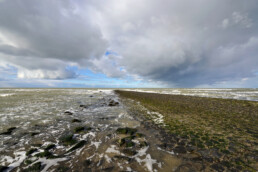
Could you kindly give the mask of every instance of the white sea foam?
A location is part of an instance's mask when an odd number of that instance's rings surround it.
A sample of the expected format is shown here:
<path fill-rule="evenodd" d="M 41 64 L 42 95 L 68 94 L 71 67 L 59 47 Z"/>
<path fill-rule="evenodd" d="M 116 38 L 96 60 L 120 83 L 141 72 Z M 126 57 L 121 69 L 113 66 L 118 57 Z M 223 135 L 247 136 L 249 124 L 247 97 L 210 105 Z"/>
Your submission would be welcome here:
<path fill-rule="evenodd" d="M 11 94 L 0 94 L 0 97 L 5 97 L 14 95 L 14 93 L 9 93 Z"/>

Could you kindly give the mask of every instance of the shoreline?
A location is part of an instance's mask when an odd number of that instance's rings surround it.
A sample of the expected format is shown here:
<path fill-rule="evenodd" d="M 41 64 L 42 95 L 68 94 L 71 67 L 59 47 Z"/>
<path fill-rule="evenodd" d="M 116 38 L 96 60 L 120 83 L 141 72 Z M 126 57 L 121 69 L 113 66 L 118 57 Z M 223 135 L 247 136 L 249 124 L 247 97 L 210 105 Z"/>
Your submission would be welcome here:
<path fill-rule="evenodd" d="M 240 171 L 244 170 L 255 171 L 257 170 L 257 130 L 257 122 L 258 103 L 253 101 L 199 97 L 180 95 L 174 95 L 151 93 L 136 92 L 130 91 L 117 90 L 115 91 L 122 99 L 129 100 L 133 100 L 134 103 L 131 104 L 131 110 L 133 109 L 139 113 L 144 114 L 145 118 L 155 123 L 155 119 L 153 114 L 143 113 L 138 106 L 139 104 L 150 111 L 162 114 L 164 119 L 164 125 L 154 124 L 160 128 L 164 139 L 170 143 L 163 145 L 163 147 L 169 151 L 180 151 L 183 157 L 187 154 L 199 154 L 193 159 L 188 159 L 192 162 L 199 158 L 199 161 L 204 163 L 211 168 L 218 171 L 228 170 L 233 171 Z"/>

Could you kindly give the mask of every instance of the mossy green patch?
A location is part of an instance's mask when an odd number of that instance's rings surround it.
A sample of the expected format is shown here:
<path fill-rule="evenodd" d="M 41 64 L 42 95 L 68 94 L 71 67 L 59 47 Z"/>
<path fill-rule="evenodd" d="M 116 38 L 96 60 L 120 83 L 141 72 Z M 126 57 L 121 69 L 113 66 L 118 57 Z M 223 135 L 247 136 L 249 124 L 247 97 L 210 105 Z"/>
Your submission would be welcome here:
<path fill-rule="evenodd" d="M 37 149 L 36 148 L 32 148 L 26 152 L 26 156 L 28 156 L 37 151 Z"/>
<path fill-rule="evenodd" d="M 153 114 L 147 112 L 146 109 L 162 114 L 164 118 L 164 127 L 176 136 L 187 140 L 187 144 L 191 144 L 199 149 L 218 149 L 224 156 L 225 160 L 233 158 L 241 158 L 244 163 L 249 165 L 250 167 L 256 163 L 255 161 L 249 161 L 246 157 L 256 150 L 256 146 L 258 143 L 257 130 L 258 132 L 258 120 L 257 116 L 258 108 L 258 102 L 254 102 L 238 100 L 211 98 L 177 95 L 158 94 L 152 93 L 147 93 L 128 91 L 116 90 L 115 92 L 120 95 L 122 102 L 124 98 L 133 100 L 135 101 L 124 101 L 129 107 L 131 111 L 137 114 L 141 114 L 147 119 L 153 120 Z M 126 129 L 122 128 L 116 133 L 127 134 Z M 235 151 L 230 151 L 229 146 L 231 150 L 237 150 Z M 248 169 L 245 166 L 244 169 Z M 139 104 L 134 102 L 139 102 Z"/>
<path fill-rule="evenodd" d="M 66 146 L 75 144 L 77 141 L 73 138 L 73 134 L 67 134 L 69 135 L 62 136 L 60 139 L 61 143 L 62 143 Z"/>

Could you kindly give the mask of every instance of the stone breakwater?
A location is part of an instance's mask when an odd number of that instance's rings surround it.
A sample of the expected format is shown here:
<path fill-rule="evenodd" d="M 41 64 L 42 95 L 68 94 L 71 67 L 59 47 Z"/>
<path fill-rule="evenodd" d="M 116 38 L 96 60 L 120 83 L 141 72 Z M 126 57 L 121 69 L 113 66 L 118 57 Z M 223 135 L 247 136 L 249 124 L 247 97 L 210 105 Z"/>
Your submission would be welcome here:
<path fill-rule="evenodd" d="M 160 139 L 163 143 L 159 145 L 159 149 L 178 154 L 178 156 L 189 162 L 189 164 L 185 164 L 180 167 L 186 171 L 188 170 L 207 171 L 213 170 L 218 171 L 257 171 L 258 164 L 257 149 L 258 142 L 257 138 L 258 130 L 257 126 L 258 120 L 257 116 L 258 112 L 258 102 L 224 99 L 207 98 L 177 95 L 166 95 L 151 93 L 146 93 L 127 91 L 116 91 L 124 100 L 124 102 L 130 110 L 132 115 L 136 118 L 143 118 L 144 123 L 149 129 L 154 128 L 161 132 L 155 137 Z"/>

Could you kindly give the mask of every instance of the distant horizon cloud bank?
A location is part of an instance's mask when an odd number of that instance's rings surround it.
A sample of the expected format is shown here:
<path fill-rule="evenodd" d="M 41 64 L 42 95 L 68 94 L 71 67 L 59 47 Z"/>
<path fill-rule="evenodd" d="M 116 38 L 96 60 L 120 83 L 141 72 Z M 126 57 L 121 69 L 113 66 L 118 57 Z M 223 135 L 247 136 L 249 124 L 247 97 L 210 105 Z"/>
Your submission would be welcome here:
<path fill-rule="evenodd" d="M 176 88 L 180 87 L 191 88 L 239 88 L 243 87 L 250 88 L 258 88 L 258 0 L 212 0 L 208 1 L 200 0 L 193 1 L 185 0 L 176 0 L 172 1 L 166 0 L 162 2 L 151 0 L 128 0 L 120 1 L 116 0 L 84 1 L 74 0 L 54 1 L 48 0 L 40 1 L 0 0 L 0 87 L 81 87 L 148 88 L 155 87 Z"/>

